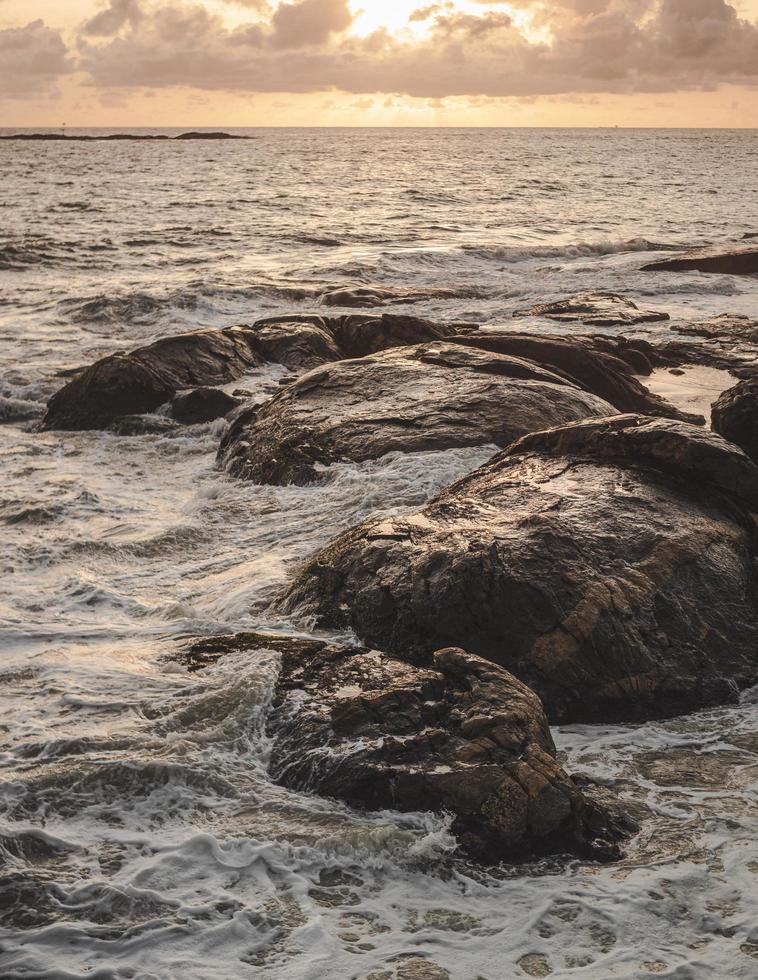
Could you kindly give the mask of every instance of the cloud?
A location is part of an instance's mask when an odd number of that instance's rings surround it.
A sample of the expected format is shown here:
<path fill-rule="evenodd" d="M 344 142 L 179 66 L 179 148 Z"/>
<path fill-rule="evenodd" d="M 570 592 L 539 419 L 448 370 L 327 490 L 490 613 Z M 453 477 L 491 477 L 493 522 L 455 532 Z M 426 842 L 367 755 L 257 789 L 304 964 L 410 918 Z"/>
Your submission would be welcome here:
<path fill-rule="evenodd" d="M 346 0 L 294 0 L 269 8 L 264 0 L 226 0 L 251 9 L 248 21 L 233 27 L 215 10 L 196 0 L 112 0 L 81 26 L 77 42 L 77 67 L 88 83 L 106 92 L 129 88 L 152 89 L 175 87 L 209 91 L 300 93 L 336 89 L 360 96 L 378 93 L 436 99 L 452 96 L 487 98 L 582 97 L 598 93 L 665 92 L 714 88 L 724 83 L 758 86 L 758 25 L 741 17 L 728 0 L 509 0 L 501 9 L 491 0 L 479 10 L 461 10 L 448 0 L 419 7 L 411 20 L 425 24 L 423 36 L 379 30 L 363 38 L 348 31 L 355 18 Z M 0 31 L 0 85 L 4 91 L 38 92 L 74 67 L 60 34 L 37 20 L 23 28 Z"/>
<path fill-rule="evenodd" d="M 275 11 L 272 20 L 273 31 L 271 40 L 274 47 L 287 48 L 291 49 L 322 44 L 327 41 L 332 34 L 346 30 L 354 20 L 354 16 L 347 7 L 347 0 L 302 0 L 294 3 L 282 3 Z"/>
<path fill-rule="evenodd" d="M 83 34 L 90 36 L 100 36 L 107 37 L 116 34 L 127 22 L 134 26 L 139 23 L 143 16 L 139 0 L 110 0 L 107 8 L 101 11 L 83 24 L 81 29 Z"/>
<path fill-rule="evenodd" d="M 72 72 L 74 67 L 68 55 L 66 46 L 59 32 L 46 26 L 43 21 L 38 19 L 23 26 L 0 30 L 0 96 L 33 97 L 43 94 L 50 90 L 60 76 Z"/>

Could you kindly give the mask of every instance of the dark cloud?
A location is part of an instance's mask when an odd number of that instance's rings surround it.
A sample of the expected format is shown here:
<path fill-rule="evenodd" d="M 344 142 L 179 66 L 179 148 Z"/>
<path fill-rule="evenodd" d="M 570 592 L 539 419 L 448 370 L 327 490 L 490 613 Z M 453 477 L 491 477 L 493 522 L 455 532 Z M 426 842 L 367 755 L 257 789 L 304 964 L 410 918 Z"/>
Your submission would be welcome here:
<path fill-rule="evenodd" d="M 82 27 L 82 33 L 86 35 L 108 37 L 114 35 L 127 23 L 136 26 L 143 17 L 139 0 L 109 0 L 109 5 L 86 22 Z"/>
<path fill-rule="evenodd" d="M 42 20 L 36 20 L 24 26 L 0 30 L 0 96 L 31 97 L 43 94 L 51 88 L 59 77 L 73 71 L 73 64 L 69 58 L 66 46 L 59 32 L 46 26 Z"/>
<path fill-rule="evenodd" d="M 274 47 L 291 49 L 322 44 L 326 42 L 332 34 L 344 31 L 350 26 L 354 18 L 347 5 L 347 0 L 303 0 L 293 3 L 282 3 L 275 11 L 272 20 L 273 30 L 271 40 Z"/>

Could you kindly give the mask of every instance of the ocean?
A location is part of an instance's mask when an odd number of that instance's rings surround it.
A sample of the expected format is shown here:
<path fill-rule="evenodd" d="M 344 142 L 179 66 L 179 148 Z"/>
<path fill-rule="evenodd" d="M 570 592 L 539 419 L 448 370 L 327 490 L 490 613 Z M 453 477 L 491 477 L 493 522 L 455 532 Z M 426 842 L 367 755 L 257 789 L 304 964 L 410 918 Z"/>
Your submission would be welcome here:
<path fill-rule="evenodd" d="M 641 821 L 622 862 L 603 866 L 562 857 L 484 869 L 460 856 L 445 814 L 360 813 L 330 800 L 277 787 L 268 777 L 265 720 L 277 662 L 236 653 L 192 674 L 175 655 L 186 638 L 251 629 L 309 632 L 311 624 L 277 611 L 275 599 L 300 563 L 335 534 L 369 515 L 407 512 L 491 456 L 495 446 L 411 455 L 394 453 L 366 464 L 335 464 L 317 487 L 254 486 L 233 480 L 214 466 L 223 420 L 161 435 L 35 431 L 46 401 L 72 370 L 102 355 L 197 327 L 234 325 L 277 313 L 319 311 L 323 292 L 350 285 L 425 291 L 424 300 L 388 309 L 490 328 L 546 330 L 540 318 L 510 320 L 514 311 L 589 289 L 615 291 L 672 317 L 633 332 L 665 339 L 676 325 L 723 313 L 758 314 L 758 277 L 640 272 L 640 266 L 671 248 L 737 240 L 758 230 L 758 131 L 269 129 L 234 131 L 252 138 L 231 142 L 0 143 L 0 893 L 0 975 L 4 978 L 349 980 L 509 980 L 516 977 L 749 979 L 758 975 L 758 692 L 746 692 L 740 705 L 649 724 L 557 727 L 553 733 L 567 768 L 611 786 Z M 233 385 L 274 393 L 286 371 L 271 365 Z"/>

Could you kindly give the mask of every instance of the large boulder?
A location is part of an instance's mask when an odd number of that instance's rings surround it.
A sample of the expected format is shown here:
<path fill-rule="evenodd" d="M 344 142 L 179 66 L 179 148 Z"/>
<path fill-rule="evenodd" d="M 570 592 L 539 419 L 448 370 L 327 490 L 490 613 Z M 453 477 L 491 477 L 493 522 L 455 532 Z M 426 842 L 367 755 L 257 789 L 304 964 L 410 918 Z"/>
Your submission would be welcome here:
<path fill-rule="evenodd" d="M 712 428 L 725 438 L 742 448 L 754 461 L 758 462 L 758 377 L 753 377 L 742 381 L 722 394 L 712 407 Z"/>
<path fill-rule="evenodd" d="M 467 852 L 488 863 L 548 851 L 571 852 L 602 859 L 617 856 L 617 831 L 605 807 L 590 799 L 557 762 L 556 751 L 539 698 L 507 671 L 459 649 L 436 650 L 426 667 L 416 667 L 398 658 L 367 649 L 338 647 L 310 640 L 244 635 L 219 639 L 219 651 L 276 649 L 282 656 L 265 728 L 270 741 L 269 772 L 276 781 L 292 788 L 337 798 L 361 809 L 446 812 L 454 817 L 452 829 Z M 214 638 L 201 641 L 201 656 L 214 659 Z M 190 663 L 200 654 L 192 648 Z"/>
<path fill-rule="evenodd" d="M 319 479 L 318 467 L 346 460 L 358 462 L 379 457 L 391 451 L 414 452 L 494 443 L 502 446 L 530 431 L 584 418 L 612 414 L 612 406 L 547 369 L 528 361 L 440 342 L 390 350 L 374 355 L 322 367 L 306 374 L 261 407 L 242 413 L 226 431 L 219 450 L 219 460 L 231 474 L 260 483 L 305 484 Z"/>
<path fill-rule="evenodd" d="M 502 332 L 452 336 L 451 341 L 479 349 L 532 360 L 562 375 L 584 389 L 597 395 L 611 404 L 621 413 L 634 413 L 672 418 L 696 424 L 704 424 L 705 418 L 683 412 L 661 397 L 653 393 L 639 381 L 636 375 L 649 375 L 654 367 L 665 362 L 654 346 L 643 340 L 633 340 L 622 337 L 586 336 L 565 337 L 561 336 Z"/>
<path fill-rule="evenodd" d="M 466 325 L 447 326 L 404 315 L 368 315 L 355 314 L 329 318 L 312 315 L 277 316 L 261 320 L 250 326 L 203 330 L 162 339 L 128 353 L 120 352 L 103 358 L 80 371 L 51 398 L 42 425 L 48 429 L 104 429 L 120 417 L 150 413 L 180 391 L 190 388 L 220 386 L 241 377 L 252 369 L 272 361 L 298 372 L 315 366 L 348 357 L 357 357 L 390 347 L 438 339 Z"/>
<path fill-rule="evenodd" d="M 363 642 L 423 663 L 435 649 L 455 644 L 507 668 L 540 695 L 553 722 L 601 722 L 663 717 L 734 699 L 739 689 L 758 680 L 758 601 L 754 571 L 755 524 L 751 513 L 758 510 L 758 468 L 736 447 L 708 431 L 675 421 L 618 415 L 529 435 L 444 491 L 420 512 L 404 517 L 368 521 L 336 539 L 308 562 L 284 601 L 289 610 L 305 611 L 321 626 L 353 629 Z"/>
<path fill-rule="evenodd" d="M 725 246 L 699 249 L 685 252 L 667 259 L 657 260 L 642 267 L 642 271 L 698 271 L 709 273 L 740 275 L 758 275 L 758 246 Z"/>
<path fill-rule="evenodd" d="M 75 430 L 105 428 L 120 416 L 138 415 L 151 412 L 172 398 L 177 391 L 200 386 L 217 386 L 231 381 L 263 363 L 263 359 L 249 344 L 245 329 L 229 328 L 222 330 L 205 330 L 162 339 L 129 353 L 117 353 L 101 359 L 77 375 L 51 398 L 43 422 L 43 428 Z"/>
<path fill-rule="evenodd" d="M 535 305 L 527 309 L 514 312 L 513 317 L 544 317 L 558 322 L 577 323 L 596 327 L 619 326 L 630 326 L 643 323 L 666 321 L 670 316 L 664 312 L 640 309 L 632 300 L 617 294 L 608 292 L 592 292 L 581 294 L 555 302 Z"/>

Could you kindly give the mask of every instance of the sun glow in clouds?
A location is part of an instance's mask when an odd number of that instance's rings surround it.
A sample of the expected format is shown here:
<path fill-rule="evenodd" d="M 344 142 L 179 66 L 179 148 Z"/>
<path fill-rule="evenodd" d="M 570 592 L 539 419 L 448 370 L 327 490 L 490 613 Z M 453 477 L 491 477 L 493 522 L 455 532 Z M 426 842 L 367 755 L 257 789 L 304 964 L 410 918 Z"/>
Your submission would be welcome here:
<path fill-rule="evenodd" d="M 487 3 L 480 0 L 443 0 L 439 2 L 420 0 L 352 0 L 350 7 L 356 17 L 348 33 L 365 36 L 379 30 L 385 30 L 394 36 L 411 35 L 420 39 L 430 34 L 437 17 L 462 13 L 481 16 L 489 11 L 507 14 L 511 17 L 515 28 L 530 42 L 544 43 L 550 41 L 549 32 L 544 28 L 537 30 L 533 27 L 531 15 L 525 11 L 516 9 L 507 3 Z"/>
<path fill-rule="evenodd" d="M 409 32 L 419 36 L 428 33 L 428 21 L 417 20 L 411 21 L 411 17 L 416 11 L 432 5 L 424 3 L 424 0 L 354 0 L 350 6 L 356 16 L 349 32 L 364 36 L 383 28 L 393 34 Z"/>

